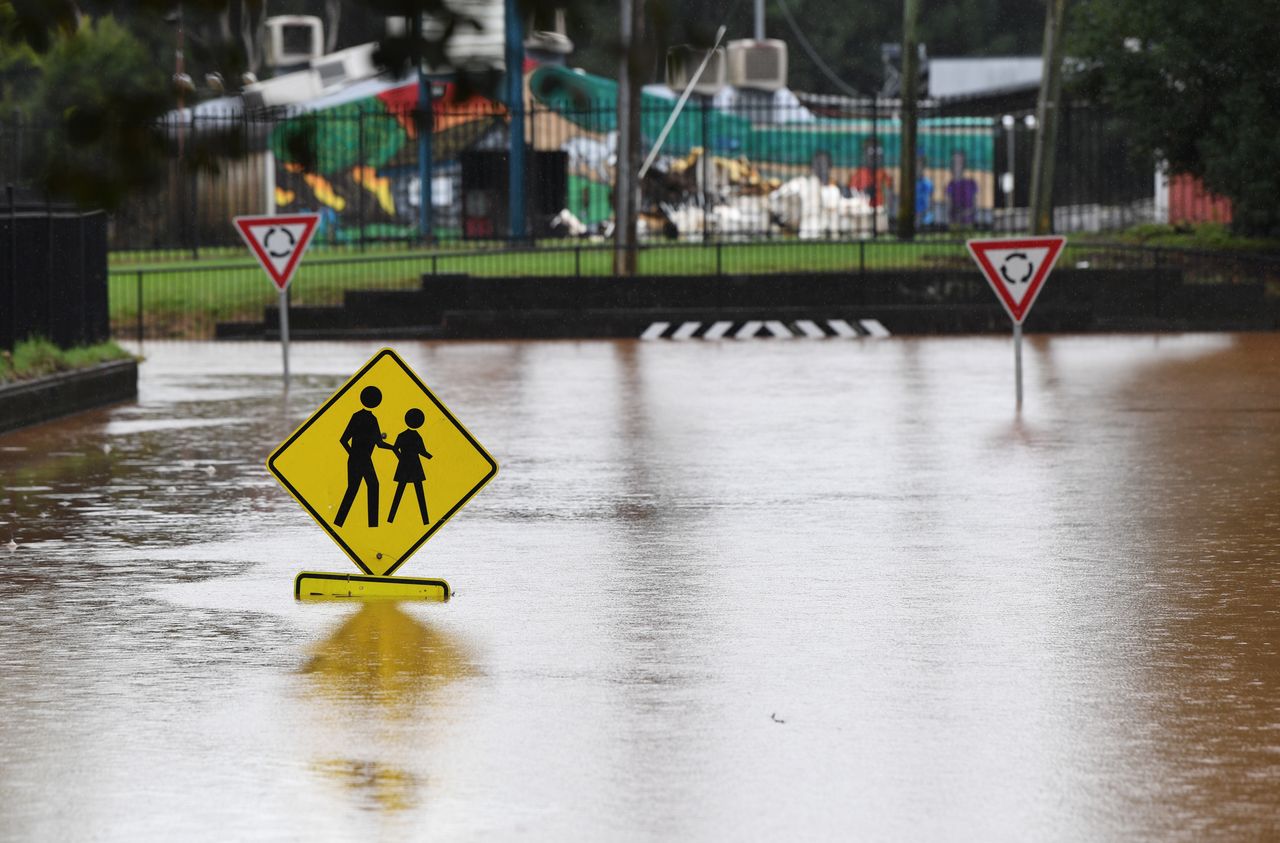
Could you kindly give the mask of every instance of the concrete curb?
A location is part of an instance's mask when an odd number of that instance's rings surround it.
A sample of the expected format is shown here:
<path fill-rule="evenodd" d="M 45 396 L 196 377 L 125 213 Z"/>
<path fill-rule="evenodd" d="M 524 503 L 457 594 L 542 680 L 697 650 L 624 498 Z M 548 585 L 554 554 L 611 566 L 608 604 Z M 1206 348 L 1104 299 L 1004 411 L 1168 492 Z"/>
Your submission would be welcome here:
<path fill-rule="evenodd" d="M 119 360 L 30 380 L 0 385 L 0 433 L 106 405 L 137 398 L 137 362 L 133 360 Z"/>

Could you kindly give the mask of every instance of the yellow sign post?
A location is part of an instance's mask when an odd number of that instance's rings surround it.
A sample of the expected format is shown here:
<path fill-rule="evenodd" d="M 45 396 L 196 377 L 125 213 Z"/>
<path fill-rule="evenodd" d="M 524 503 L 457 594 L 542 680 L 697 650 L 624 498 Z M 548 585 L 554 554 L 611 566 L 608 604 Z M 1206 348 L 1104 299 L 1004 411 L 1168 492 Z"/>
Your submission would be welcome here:
<path fill-rule="evenodd" d="M 347 579 L 365 584 L 342 595 L 324 588 L 325 596 L 357 596 L 369 590 L 370 577 L 383 578 L 394 587 L 400 580 L 390 576 L 497 474 L 498 466 L 492 457 L 393 350 L 383 348 L 271 454 L 267 468 L 368 577 L 305 573 L 299 576 L 297 595 L 303 598 L 303 577 L 337 586 L 335 579 Z M 440 591 L 417 588 L 412 595 Z"/>

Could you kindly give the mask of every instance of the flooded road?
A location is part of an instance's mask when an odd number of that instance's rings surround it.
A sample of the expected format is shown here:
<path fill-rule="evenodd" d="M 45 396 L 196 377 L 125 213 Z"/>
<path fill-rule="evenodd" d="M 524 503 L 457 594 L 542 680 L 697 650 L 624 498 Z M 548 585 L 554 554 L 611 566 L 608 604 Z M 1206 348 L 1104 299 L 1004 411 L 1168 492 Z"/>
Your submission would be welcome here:
<path fill-rule="evenodd" d="M 1008 338 L 712 343 L 573 342 L 396 344 L 396 348 L 502 465 L 498 477 L 397 573 L 448 578 L 457 596 L 445 605 L 295 604 L 291 581 L 299 570 L 355 571 L 343 553 L 265 471 L 264 457 L 379 347 L 368 343 L 294 345 L 294 389 L 282 399 L 275 345 L 147 344 L 138 402 L 0 437 L 0 840 L 786 840 L 1236 840 L 1280 837 L 1280 335 L 1028 338 L 1025 407 L 1015 414 Z"/>

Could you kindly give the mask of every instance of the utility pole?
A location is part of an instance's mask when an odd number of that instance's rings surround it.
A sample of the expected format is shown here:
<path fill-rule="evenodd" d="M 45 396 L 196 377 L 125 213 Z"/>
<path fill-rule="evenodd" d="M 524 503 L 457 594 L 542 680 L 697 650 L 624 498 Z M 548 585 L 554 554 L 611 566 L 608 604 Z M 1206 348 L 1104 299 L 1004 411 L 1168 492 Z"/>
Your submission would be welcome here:
<path fill-rule="evenodd" d="M 1065 12 L 1067 0 L 1048 0 L 1046 8 L 1041 85 L 1038 98 L 1036 117 L 1038 130 L 1034 140 L 1031 183 L 1030 210 L 1030 234 L 1041 235 L 1051 233 L 1053 227 L 1052 212 L 1052 194 L 1062 72 L 1062 46 Z"/>
<path fill-rule="evenodd" d="M 432 169 L 434 124 L 430 85 L 424 65 L 425 58 L 422 52 L 423 38 L 422 13 L 419 9 L 410 17 L 409 24 L 413 42 L 417 82 L 416 129 L 418 136 L 418 153 L 419 215 L 418 221 L 419 239 L 423 242 L 429 242 L 432 238 L 433 221 L 432 186 L 433 178 Z M 362 230 L 361 243 L 365 239 Z"/>
<path fill-rule="evenodd" d="M 914 238 L 915 228 L 917 170 L 917 101 L 919 73 L 919 54 L 917 36 L 917 28 L 920 0 L 903 0 L 902 69 L 900 120 L 901 119 L 899 176 L 898 234 L 901 239 L 908 240 Z"/>
<path fill-rule="evenodd" d="M 643 23 L 643 0 L 620 0 L 620 42 L 622 55 L 619 65 L 617 112 L 618 133 L 614 193 L 615 220 L 614 241 L 615 245 L 614 274 L 620 276 L 630 276 L 636 273 L 636 246 L 637 151 L 639 146 L 640 100 L 638 45 L 641 37 L 639 30 Z"/>
<path fill-rule="evenodd" d="M 524 240 L 528 234 L 526 222 L 526 200 L 527 170 L 523 73 L 524 53 L 521 17 L 515 0 L 505 0 L 505 65 L 506 97 L 510 120 L 508 172 L 508 222 L 510 241 L 517 242 Z"/>

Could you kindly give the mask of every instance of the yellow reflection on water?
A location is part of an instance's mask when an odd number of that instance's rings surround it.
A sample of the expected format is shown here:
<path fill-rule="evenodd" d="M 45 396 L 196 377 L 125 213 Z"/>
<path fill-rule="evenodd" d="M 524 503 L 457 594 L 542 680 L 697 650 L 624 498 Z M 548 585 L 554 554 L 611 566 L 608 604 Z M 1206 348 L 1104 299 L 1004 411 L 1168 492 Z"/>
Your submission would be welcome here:
<path fill-rule="evenodd" d="M 429 734 L 427 723 L 433 693 L 474 670 L 465 648 L 446 632 L 410 614 L 393 602 L 365 603 L 314 647 L 301 671 L 308 681 L 310 696 L 337 707 L 339 717 L 321 719 L 335 728 L 339 746 L 359 747 L 359 758 L 328 754 L 310 765 L 324 778 L 339 784 L 364 807 L 396 812 L 415 807 L 426 779 L 394 762 L 402 747 L 412 744 L 413 730 Z M 390 737 L 380 726 L 392 726 Z"/>
<path fill-rule="evenodd" d="M 314 762 L 311 768 L 323 776 L 337 782 L 357 796 L 363 805 L 389 811 L 401 811 L 416 807 L 419 803 L 420 779 L 412 773 L 392 766 L 374 761 L 357 761 L 341 759 L 331 759 Z"/>
<path fill-rule="evenodd" d="M 301 671 L 309 677 L 316 692 L 330 701 L 358 706 L 363 714 L 376 713 L 391 719 L 400 719 L 414 713 L 414 709 L 423 696 L 470 672 L 470 663 L 462 647 L 446 633 L 405 612 L 397 603 L 365 603 L 315 648 Z"/>

